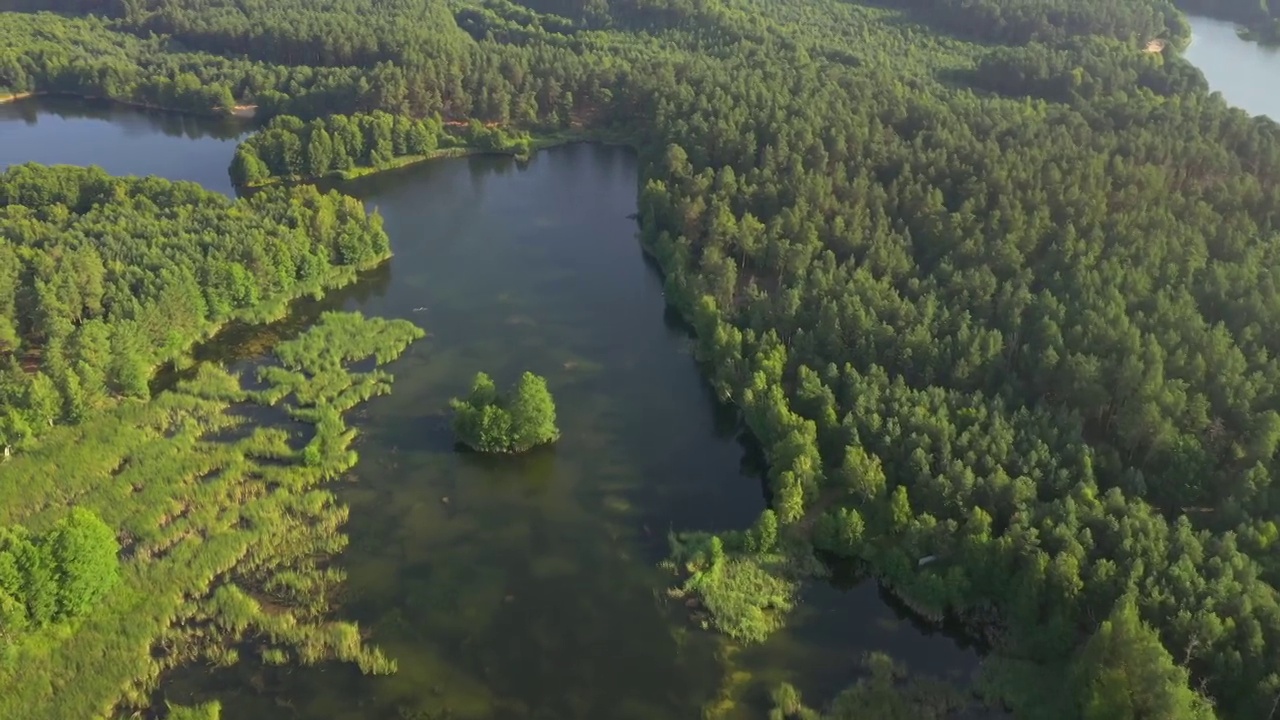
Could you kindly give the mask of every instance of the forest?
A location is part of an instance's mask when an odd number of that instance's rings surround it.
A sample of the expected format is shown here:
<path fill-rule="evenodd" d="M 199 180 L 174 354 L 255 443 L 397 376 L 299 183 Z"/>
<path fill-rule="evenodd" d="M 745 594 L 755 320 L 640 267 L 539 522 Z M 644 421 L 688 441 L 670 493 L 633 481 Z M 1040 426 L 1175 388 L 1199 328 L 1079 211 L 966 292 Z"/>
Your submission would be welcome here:
<path fill-rule="evenodd" d="M 474 118 L 457 132 L 447 132 L 438 115 L 424 120 L 377 111 L 368 114 L 332 115 L 305 123 L 300 118 L 284 115 L 273 117 L 263 129 L 239 144 L 228 172 L 237 187 L 253 187 L 284 179 L 311 179 L 335 176 L 349 179 L 365 171 L 391 168 L 403 163 L 466 152 L 500 153 L 527 159 L 531 151 L 532 139 L 527 131 L 513 131 L 498 125 L 487 126 Z"/>
<path fill-rule="evenodd" d="M 0 174 L 0 359 L 0 444 L 9 454 L 58 423 L 79 421 L 119 397 L 148 398 L 154 368 L 174 359 L 230 320 L 261 321 L 281 314 L 291 299 L 345 282 L 389 257 L 388 240 L 377 215 L 369 216 L 355 199 L 304 187 L 262 193 L 235 202 L 191 183 L 173 183 L 155 178 L 114 178 L 99 169 L 21 165 Z"/>
<path fill-rule="evenodd" d="M 689 537 L 672 549 L 686 576 L 678 590 L 723 613 L 705 624 L 752 641 L 784 623 L 797 567 L 810 555 L 863 567 L 928 619 L 951 618 L 990 647 L 978 691 L 1025 717 L 1262 718 L 1280 699 L 1280 565 L 1276 559 L 1280 411 L 1280 127 L 1230 107 L 1177 52 L 1190 36 L 1183 9 L 1252 22 L 1262 5 L 1153 0 L 883 0 L 874 4 L 764 0 L 538 0 L 531 3 L 337 0 L 328 4 L 155 0 L 116 4 L 8 0 L 0 14 L 0 92 L 73 92 L 207 113 L 251 103 L 264 120 L 287 114 L 244 147 L 243 173 L 307 176 L 310 147 L 350 114 L 374 130 L 343 150 L 353 165 L 396 156 L 395 127 L 406 128 L 475 120 L 525 132 L 551 126 L 625 131 L 641 152 L 640 240 L 665 273 L 666 296 L 694 328 L 697 355 L 719 396 L 735 404 L 768 462 L 769 515 L 743 531 Z M 101 296 L 36 278 L 43 238 L 96 231 L 131 195 L 87 208 L 65 179 L 42 191 L 56 210 L 6 209 L 9 226 L 28 228 L 7 283 L 33 290 L 0 293 L 0 302 L 50 314 L 5 311 L 0 333 L 23 348 L 52 346 L 73 372 L 44 371 L 54 392 L 20 389 L 70 420 L 65 378 L 95 364 L 74 318 L 141 321 L 146 305 L 124 312 L 104 271 Z M 200 307 L 234 310 L 242 287 L 275 290 L 255 264 L 220 275 L 194 261 L 173 287 L 204 272 L 224 283 Z M 71 238 L 47 264 L 94 277 L 95 265 Z M 281 193 L 234 204 L 280 221 L 299 200 Z M 778 697 L 781 717 L 801 716 L 834 699 Z M 872 678 L 849 689 L 855 699 L 889 683 L 897 670 L 874 662 Z M 744 605 L 744 586 L 768 588 L 768 607 Z M 334 239 L 376 234 L 376 222 L 339 214 L 359 227 Z M 172 350 L 162 337 L 135 355 L 147 362 Z M 127 388 L 128 372 L 106 369 L 102 387 Z M 835 701 L 829 716 L 846 718 L 856 701 Z M 1171 41 L 1162 53 L 1143 50 L 1156 37 Z"/>

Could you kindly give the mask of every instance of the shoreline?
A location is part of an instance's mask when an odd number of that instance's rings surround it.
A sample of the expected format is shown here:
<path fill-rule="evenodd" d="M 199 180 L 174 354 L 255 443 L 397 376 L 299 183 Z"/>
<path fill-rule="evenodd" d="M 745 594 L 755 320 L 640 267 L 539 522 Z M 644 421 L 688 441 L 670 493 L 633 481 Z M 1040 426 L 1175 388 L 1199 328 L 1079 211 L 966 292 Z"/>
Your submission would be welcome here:
<path fill-rule="evenodd" d="M 0 106 L 38 97 L 61 97 L 94 102 L 102 102 L 151 111 L 214 119 L 226 119 L 239 121 L 252 120 L 256 115 L 257 105 L 238 105 L 230 112 L 219 112 L 212 110 L 208 112 L 199 112 L 194 110 L 174 108 L 137 101 L 106 96 L 88 95 L 70 92 L 31 91 L 0 96 Z"/>
<path fill-rule="evenodd" d="M 539 151 L 576 143 L 588 143 L 628 147 L 638 151 L 638 144 L 633 139 L 610 133 L 583 129 L 564 130 L 533 137 L 528 155 L 498 150 L 486 150 L 466 146 L 437 149 L 426 155 L 407 155 L 394 158 L 391 162 L 377 166 L 362 166 L 340 171 L 334 171 L 322 176 L 272 176 L 263 180 L 236 187 L 242 190 L 259 190 L 274 186 L 315 183 L 321 181 L 346 182 L 380 173 L 398 170 L 441 159 L 488 155 L 513 157 L 517 162 L 527 162 Z"/>

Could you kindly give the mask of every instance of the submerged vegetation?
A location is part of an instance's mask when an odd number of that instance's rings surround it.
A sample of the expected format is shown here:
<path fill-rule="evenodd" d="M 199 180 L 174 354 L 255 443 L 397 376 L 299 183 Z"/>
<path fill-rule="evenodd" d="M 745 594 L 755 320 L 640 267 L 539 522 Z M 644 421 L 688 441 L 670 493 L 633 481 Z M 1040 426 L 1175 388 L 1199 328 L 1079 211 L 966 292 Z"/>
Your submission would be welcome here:
<path fill-rule="evenodd" d="M 329 313 L 299 338 L 279 344 L 274 362 L 261 367 L 262 389 L 246 390 L 238 378 L 215 366 L 203 365 L 192 379 L 147 401 L 123 403 L 94 412 L 77 425 L 55 428 L 27 451 L 0 466 L 0 524 L 22 524 L 41 537 L 51 537 L 55 555 L 75 540 L 60 541 L 70 527 L 93 527 L 85 513 L 97 514 L 110 532 L 75 532 L 92 549 L 117 536 L 124 538 L 119 584 L 104 595 L 101 585 L 75 581 L 84 574 L 70 573 L 66 601 L 84 613 L 70 633 L 54 627 L 0 635 L 0 716 L 39 719 L 90 718 L 149 706 L 156 681 L 165 670 L 196 659 L 224 666 L 246 656 L 267 664 L 350 661 L 368 673 L 392 673 L 396 663 L 365 644 L 358 626 L 330 618 L 330 603 L 344 576 L 327 561 L 346 545 L 341 530 L 347 510 L 319 485 L 355 464 L 354 433 L 340 415 L 363 399 L 388 392 L 391 378 L 381 371 L 355 372 L 346 367 L 365 358 L 388 362 L 424 333 L 406 321 L 365 320 L 357 315 Z M 98 583 L 111 579 L 102 552 L 79 566 Z M 216 706 L 186 711 L 193 717 L 216 717 Z M 303 434 L 286 417 L 307 423 Z M 271 420 L 275 405 L 288 413 Z"/>
<path fill-rule="evenodd" d="M 489 376 L 481 371 L 475 377 L 471 391 L 466 399 L 452 399 L 450 406 L 454 413 L 452 426 L 458 441 L 478 452 L 511 454 L 525 452 L 537 446 L 555 442 L 561 435 L 556 425 L 556 409 L 545 379 L 530 372 L 525 372 L 509 394 L 500 394 Z"/>

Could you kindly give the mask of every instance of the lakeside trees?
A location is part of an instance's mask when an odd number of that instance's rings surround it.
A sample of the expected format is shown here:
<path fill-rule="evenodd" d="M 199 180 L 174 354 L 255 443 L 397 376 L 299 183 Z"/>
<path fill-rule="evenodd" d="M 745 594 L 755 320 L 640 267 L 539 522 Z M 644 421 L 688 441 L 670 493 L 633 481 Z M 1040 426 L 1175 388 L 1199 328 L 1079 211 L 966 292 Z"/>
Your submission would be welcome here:
<path fill-rule="evenodd" d="M 439 148 L 443 134 L 443 125 L 439 118 L 419 120 L 378 111 L 370 114 L 333 115 L 306 123 L 293 116 L 276 116 L 261 130 L 239 144 L 230 169 L 232 181 L 238 186 L 251 186 L 273 177 L 315 178 L 359 167 L 374 168 L 387 165 L 395 158 L 408 155 L 424 156 Z"/>
<path fill-rule="evenodd" d="M 530 372 L 524 372 L 510 393 L 500 394 L 490 377 L 481 371 L 475 377 L 472 388 L 466 399 L 452 399 L 450 406 L 454 413 L 452 427 L 459 441 L 474 450 L 487 453 L 523 453 L 537 446 L 554 442 L 559 438 L 554 401 L 547 387 L 545 379 Z"/>
<path fill-rule="evenodd" d="M 96 168 L 21 166 L 0 173 L 0 447 L 16 449 L 57 423 L 79 421 L 114 397 L 148 397 L 151 371 L 229 320 L 269 317 L 280 312 L 288 300 L 349 279 L 354 272 L 374 266 L 389 256 L 388 241 L 378 216 L 368 216 L 357 200 L 309 187 L 270 191 L 237 202 L 189 183 L 150 178 L 115 178 Z"/>
<path fill-rule="evenodd" d="M 358 169 L 378 169 L 392 166 L 398 158 L 427 158 L 440 149 L 454 148 L 527 157 L 532 149 L 529 133 L 496 126 L 487 126 L 474 118 L 458 131 L 448 132 L 438 115 L 421 120 L 374 110 L 369 114 L 333 115 L 307 122 L 292 116 L 276 116 L 261 130 L 239 143 L 229 170 L 233 183 L 240 187 L 250 187 L 277 178 L 317 178 Z"/>
<path fill-rule="evenodd" d="M 1178 6 L 1190 13 L 1233 21 L 1246 27 L 1248 31 L 1244 37 L 1271 45 L 1280 44 L 1280 0 L 1177 0 Z"/>
<path fill-rule="evenodd" d="M 0 649 L 17 641 L 23 632 L 40 628 L 48 624 L 85 615 L 119 580 L 119 545 L 114 531 L 92 512 L 81 508 L 74 508 L 45 533 L 33 534 L 20 526 L 0 527 Z"/>

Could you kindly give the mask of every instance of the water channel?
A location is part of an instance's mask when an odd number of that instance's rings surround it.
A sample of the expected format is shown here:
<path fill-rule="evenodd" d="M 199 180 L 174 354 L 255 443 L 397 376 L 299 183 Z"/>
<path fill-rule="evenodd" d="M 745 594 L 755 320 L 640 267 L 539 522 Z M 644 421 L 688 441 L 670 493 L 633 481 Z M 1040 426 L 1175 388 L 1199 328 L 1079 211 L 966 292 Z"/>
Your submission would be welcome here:
<path fill-rule="evenodd" d="M 670 579 L 657 569 L 669 530 L 744 527 L 765 507 L 760 478 L 731 409 L 718 405 L 699 376 L 685 331 L 665 313 L 661 282 L 635 240 L 636 159 L 627 149 L 577 144 L 540 153 L 525 165 L 494 156 L 444 160 L 358 180 L 341 187 L 383 213 L 395 256 L 388 265 L 352 287 L 299 307 L 293 318 L 268 328 L 235 328 L 198 355 L 242 367 L 324 308 L 355 309 L 370 315 L 412 319 L 429 337 L 388 368 L 396 377 L 394 392 L 358 410 L 361 463 L 339 494 L 351 507 L 349 548 L 340 559 L 350 578 L 343 614 L 358 620 L 400 665 L 396 676 L 369 679 L 344 666 L 272 669 L 246 665 L 231 671 L 185 670 L 164 686 L 165 697 L 180 703 L 217 697 L 228 718 L 581 720 L 694 718 L 730 681 L 743 689 L 735 718 L 763 718 L 767 689 L 790 679 L 817 701 L 854 680 L 858 658 L 865 650 L 887 651 L 914 671 L 965 678 L 975 665 L 975 652 L 917 625 L 870 582 L 810 587 L 791 626 L 762 645 L 732 653 L 720 637 L 698 630 L 662 596 Z M 21 162 L 96 164 L 118 174 L 155 174 L 230 193 L 225 172 L 241 127 L 125 108 L 38 98 L 0 107 L 0 166 Z M 557 401 L 563 438 L 556 447 L 524 458 L 493 460 L 455 452 L 444 407 L 482 369 L 504 385 L 526 369 L 546 376 Z"/>

